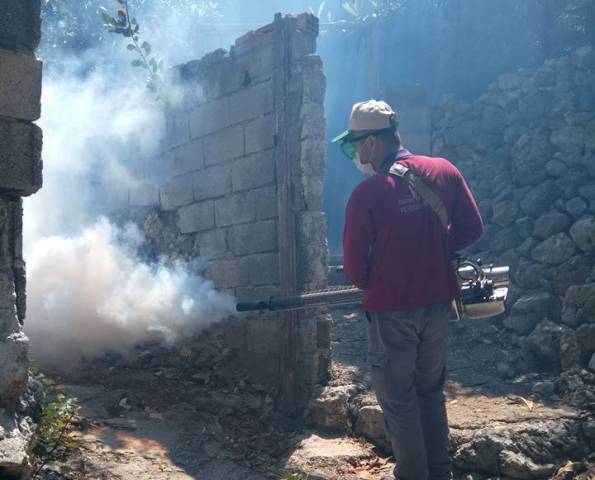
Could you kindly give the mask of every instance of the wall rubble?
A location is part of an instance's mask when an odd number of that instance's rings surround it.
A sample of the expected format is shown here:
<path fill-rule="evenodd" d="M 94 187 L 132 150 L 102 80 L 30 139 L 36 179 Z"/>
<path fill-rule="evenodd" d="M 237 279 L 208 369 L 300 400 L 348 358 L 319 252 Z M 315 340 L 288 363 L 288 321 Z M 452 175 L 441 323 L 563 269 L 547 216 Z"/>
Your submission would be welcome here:
<path fill-rule="evenodd" d="M 433 153 L 454 160 L 467 177 L 477 197 L 486 224 L 486 234 L 472 249 L 472 254 L 497 263 L 510 265 L 512 269 L 511 308 L 503 324 L 511 331 L 526 360 L 536 360 L 554 370 L 568 371 L 594 365 L 595 343 L 595 305 L 594 300 L 595 287 L 595 49 L 587 45 L 567 56 L 547 61 L 540 68 L 501 75 L 485 94 L 472 103 L 465 103 L 447 97 L 433 111 Z"/>
<path fill-rule="evenodd" d="M 207 276 L 216 286 L 246 301 L 326 286 L 327 260 L 326 223 L 322 208 L 322 188 L 324 172 L 324 109 L 325 79 L 320 58 L 315 55 L 318 22 L 312 15 L 286 16 L 277 15 L 274 22 L 237 39 L 229 53 L 220 49 L 177 68 L 178 82 L 184 93 L 184 102 L 168 111 L 161 171 L 167 182 L 151 181 L 129 193 L 129 216 L 141 224 L 156 255 L 163 253 L 189 259 L 200 257 L 209 262 Z M 303 314 L 261 314 L 232 319 L 225 326 L 225 340 L 235 354 L 237 367 L 249 373 L 259 381 L 275 385 L 285 407 L 298 410 L 305 405 L 315 386 L 326 380 L 329 363 L 329 319 L 326 314 L 314 311 Z"/>
<path fill-rule="evenodd" d="M 27 470 L 29 460 L 28 453 L 32 439 L 31 425 L 27 418 L 20 418 L 22 399 L 28 384 L 28 340 L 22 329 L 25 313 L 26 294 L 25 289 L 25 264 L 22 251 L 22 231 L 23 213 L 21 197 L 33 194 L 41 187 L 42 179 L 41 147 L 42 141 L 41 130 L 33 122 L 40 116 L 41 63 L 34 54 L 40 37 L 40 0 L 10 0 L 4 6 L 0 23 L 0 170 L 2 174 L 0 178 L 0 478 L 15 478 Z"/>

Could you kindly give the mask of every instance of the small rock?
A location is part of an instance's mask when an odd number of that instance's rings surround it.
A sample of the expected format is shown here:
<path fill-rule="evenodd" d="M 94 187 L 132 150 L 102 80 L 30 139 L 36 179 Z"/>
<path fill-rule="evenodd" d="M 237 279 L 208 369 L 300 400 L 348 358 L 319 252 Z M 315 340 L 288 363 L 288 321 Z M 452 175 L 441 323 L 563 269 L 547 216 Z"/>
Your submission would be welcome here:
<path fill-rule="evenodd" d="M 590 355 L 595 353 L 595 324 L 583 324 L 576 330 L 576 334 L 581 351 L 586 355 Z"/>
<path fill-rule="evenodd" d="M 533 393 L 547 399 L 551 397 L 555 390 L 555 386 L 553 382 L 549 381 L 544 381 L 542 382 L 536 382 L 533 387 L 532 390 Z"/>
<path fill-rule="evenodd" d="M 553 181 L 547 181 L 537 185 L 527 193 L 520 203 L 521 210 L 527 215 L 532 217 L 536 217 L 546 210 L 557 197 L 559 192 L 559 189 Z"/>
<path fill-rule="evenodd" d="M 539 465 L 535 463 L 529 458 L 522 454 L 507 450 L 503 450 L 500 454 L 500 458 L 501 472 L 513 478 L 519 479 L 542 478 L 549 476 L 554 473 L 555 467 L 553 464 Z"/>
<path fill-rule="evenodd" d="M 546 319 L 535 327 L 535 328 L 527 338 L 526 343 L 529 348 L 536 356 L 550 367 L 556 369 L 560 367 L 560 339 L 564 331 L 569 328 L 554 323 L 550 320 Z"/>
<path fill-rule="evenodd" d="M 568 288 L 572 285 L 580 285 L 585 283 L 591 272 L 592 259 L 586 255 L 579 255 L 572 258 L 560 265 L 554 273 L 553 282 L 555 292 L 560 296 L 564 296 Z"/>
<path fill-rule="evenodd" d="M 350 397 L 355 390 L 354 386 L 350 385 L 346 385 L 335 387 L 327 387 L 323 390 L 321 395 L 310 403 L 309 412 L 309 418 L 315 425 L 327 428 L 333 428 L 343 430 L 350 428 L 350 421 L 348 413 L 348 406 Z"/>
<path fill-rule="evenodd" d="M 593 354 L 590 360 L 588 365 L 590 370 L 595 372 L 595 354 Z"/>
<path fill-rule="evenodd" d="M 492 222 L 503 227 L 505 227 L 509 225 L 515 221 L 515 219 L 519 217 L 519 210 L 516 202 L 509 200 L 499 202 L 493 205 Z"/>
<path fill-rule="evenodd" d="M 568 170 L 568 166 L 560 160 L 551 160 L 546 163 L 546 170 L 548 174 L 554 177 L 559 178 L 564 176 Z"/>
<path fill-rule="evenodd" d="M 570 235 L 578 247 L 585 252 L 591 252 L 595 251 L 595 217 L 587 217 L 579 220 L 573 224 L 570 230 Z"/>
<path fill-rule="evenodd" d="M 354 432 L 367 438 L 374 443 L 388 450 L 390 449 L 390 441 L 385 431 L 383 414 L 379 405 L 367 405 L 359 409 L 354 427 Z"/>
<path fill-rule="evenodd" d="M 565 203 L 565 208 L 568 213 L 575 218 L 577 218 L 585 212 L 588 206 L 586 201 L 581 197 L 574 197 Z"/>
<path fill-rule="evenodd" d="M 553 212 L 548 212 L 540 216 L 536 221 L 534 227 L 534 235 L 539 238 L 544 239 L 548 238 L 553 235 L 565 231 L 570 225 L 572 221 L 570 217 L 563 213 L 552 211 Z"/>
<path fill-rule="evenodd" d="M 575 252 L 575 243 L 564 233 L 558 233 L 539 244 L 531 253 L 531 257 L 535 260 L 545 264 L 560 264 L 572 257 Z"/>
<path fill-rule="evenodd" d="M 563 307 L 561 317 L 561 321 L 566 324 L 575 327 L 584 323 L 591 323 L 591 319 L 595 314 L 595 282 L 582 285 L 571 285 L 566 291 L 563 301 Z"/>
<path fill-rule="evenodd" d="M 528 335 L 543 318 L 537 315 L 533 314 L 526 315 L 512 315 L 505 317 L 503 321 L 503 325 L 510 330 L 517 332 L 520 336 Z"/>

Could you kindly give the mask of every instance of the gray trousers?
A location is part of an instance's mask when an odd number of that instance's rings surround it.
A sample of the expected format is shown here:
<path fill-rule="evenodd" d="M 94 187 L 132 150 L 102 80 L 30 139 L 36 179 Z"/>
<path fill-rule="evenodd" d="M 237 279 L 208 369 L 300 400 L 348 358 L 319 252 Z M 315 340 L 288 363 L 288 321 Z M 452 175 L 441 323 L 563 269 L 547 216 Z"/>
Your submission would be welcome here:
<path fill-rule="evenodd" d="M 390 437 L 396 462 L 395 475 L 399 480 L 450 480 L 451 468 L 448 450 L 448 426 L 443 389 L 445 380 L 448 325 L 451 306 L 448 302 L 403 311 L 382 313 L 367 313 L 368 323 L 368 361 L 371 371 L 372 384 L 384 415 L 386 429 Z"/>

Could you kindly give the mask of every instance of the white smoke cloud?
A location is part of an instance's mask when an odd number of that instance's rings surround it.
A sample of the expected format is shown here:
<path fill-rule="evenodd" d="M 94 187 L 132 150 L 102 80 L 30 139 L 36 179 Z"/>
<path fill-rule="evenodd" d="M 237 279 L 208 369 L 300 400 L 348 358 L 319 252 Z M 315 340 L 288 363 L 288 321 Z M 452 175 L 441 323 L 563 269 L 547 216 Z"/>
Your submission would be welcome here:
<path fill-rule="evenodd" d="M 187 264 L 163 258 L 156 266 L 139 261 L 137 251 L 143 241 L 141 231 L 130 226 L 120 230 L 105 218 L 122 199 L 126 199 L 129 189 L 156 172 L 146 172 L 148 162 L 160 156 L 165 122 L 163 107 L 146 88 L 142 70 L 130 68 L 131 54 L 126 48 L 123 38 L 120 46 L 103 46 L 86 52 L 79 58 L 65 57 L 49 59 L 44 74 L 41 126 L 44 132 L 44 186 L 37 194 L 25 200 L 24 233 L 28 280 L 28 306 L 25 330 L 31 339 L 32 355 L 42 366 L 70 370 L 83 357 L 92 357 L 106 351 L 125 351 L 138 344 L 157 337 L 170 342 L 182 336 L 191 334 L 231 314 L 234 309 L 234 298 L 218 292 L 215 287 Z"/>
<path fill-rule="evenodd" d="M 189 335 L 233 313 L 234 302 L 231 296 L 216 291 L 212 283 L 203 279 L 183 263 L 149 265 L 136 259 L 136 249 L 143 242 L 142 234 L 134 225 L 128 225 L 124 230 L 115 227 L 104 217 L 95 224 L 86 228 L 78 235 L 70 237 L 53 236 L 41 238 L 36 242 L 29 258 L 28 313 L 26 327 L 36 359 L 43 365 L 61 369 L 69 369 L 82 357 L 92 357 L 104 351 L 124 352 L 135 345 L 157 337 L 171 342 L 182 335 Z"/>
<path fill-rule="evenodd" d="M 96 216 L 109 210 L 113 197 L 97 198 L 102 186 L 109 186 L 111 192 L 119 192 L 123 195 L 139 180 L 132 172 L 133 162 L 145 160 L 159 154 L 164 121 L 162 110 L 144 87 L 143 77 L 123 83 L 123 79 L 103 71 L 83 74 L 84 62 L 74 59 L 65 59 L 60 72 L 52 71 L 44 80 L 42 99 L 42 116 L 40 124 L 44 131 L 43 157 L 44 161 L 44 185 L 42 190 L 26 201 L 25 238 L 27 249 L 39 237 L 78 230 L 82 223 L 92 221 Z"/>

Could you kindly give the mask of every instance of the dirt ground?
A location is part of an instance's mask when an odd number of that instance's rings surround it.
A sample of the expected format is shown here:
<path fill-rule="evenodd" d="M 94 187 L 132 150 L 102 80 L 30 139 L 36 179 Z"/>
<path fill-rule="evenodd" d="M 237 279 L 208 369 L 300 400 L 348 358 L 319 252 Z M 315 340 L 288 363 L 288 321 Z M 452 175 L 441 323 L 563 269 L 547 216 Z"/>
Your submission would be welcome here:
<path fill-rule="evenodd" d="M 198 479 L 213 480 L 318 479 L 377 480 L 392 470 L 393 465 L 390 457 L 363 438 L 353 435 L 308 429 L 302 419 L 286 419 L 273 408 L 273 392 L 244 378 L 221 369 L 189 370 L 182 367 L 166 368 L 159 366 L 159 360 L 148 363 L 106 358 L 89 364 L 76 377 L 57 379 L 60 391 L 79 399 L 81 407 L 80 415 L 69 434 L 78 447 L 59 451 L 56 459 L 45 467 L 39 478 L 58 480 L 99 479 L 167 480 Z M 536 422 L 575 417 L 582 414 L 553 395 L 542 401 L 535 398 L 530 391 L 535 382 L 548 378 L 543 374 L 520 374 L 515 371 L 515 349 L 509 344 L 505 333 L 492 320 L 454 323 L 451 334 L 447 399 L 451 431 L 474 431 L 489 426 Z M 331 386 L 358 384 L 373 403 L 373 394 L 365 391 L 368 387 L 365 364 L 365 323 L 359 311 L 336 307 L 333 312 L 332 348 L 333 354 Z M 490 477 L 468 471 L 455 474 L 457 479 L 476 480 Z M 595 478 L 566 475 L 556 478 Z"/>

